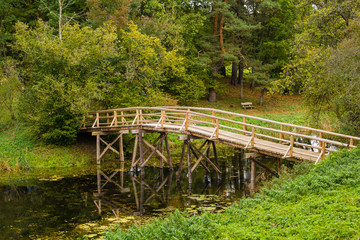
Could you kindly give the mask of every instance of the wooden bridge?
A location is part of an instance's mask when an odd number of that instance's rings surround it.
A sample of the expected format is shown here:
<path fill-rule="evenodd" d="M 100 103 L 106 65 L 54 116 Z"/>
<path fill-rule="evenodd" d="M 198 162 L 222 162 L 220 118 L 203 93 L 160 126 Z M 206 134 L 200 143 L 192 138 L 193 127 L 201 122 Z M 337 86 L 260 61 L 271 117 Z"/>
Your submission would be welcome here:
<path fill-rule="evenodd" d="M 142 169 L 154 155 L 158 155 L 161 168 L 164 161 L 172 168 L 171 157 L 168 140 L 168 133 L 180 134 L 179 139 L 184 141 L 180 165 L 178 173 L 181 172 L 184 155 L 187 154 L 187 163 L 190 174 L 200 164 L 208 171 L 209 164 L 217 173 L 221 173 L 216 164 L 210 160 L 209 153 L 211 147 L 216 161 L 217 157 L 215 143 L 221 143 L 252 152 L 292 161 L 309 161 L 317 163 L 330 153 L 342 148 L 356 148 L 355 144 L 360 138 L 328 131 L 290 124 L 252 116 L 209 108 L 168 106 L 164 107 L 141 107 L 114 109 L 89 112 L 88 116 L 84 116 L 82 124 L 82 131 L 91 133 L 97 137 L 97 159 L 98 163 L 107 150 L 111 150 L 120 155 L 120 158 L 123 162 L 123 134 L 136 134 L 131 169 L 139 165 Z M 158 138 L 150 144 L 143 137 L 146 132 L 156 132 L 160 134 Z M 101 137 L 104 135 L 117 135 L 116 139 L 109 144 Z M 194 139 L 206 139 L 199 148 L 193 143 Z M 197 159 L 191 167 L 191 152 Z M 119 141 L 119 150 L 115 149 L 114 144 Z M 167 158 L 163 152 L 163 145 L 165 145 Z M 101 141 L 106 147 L 101 151 Z"/>

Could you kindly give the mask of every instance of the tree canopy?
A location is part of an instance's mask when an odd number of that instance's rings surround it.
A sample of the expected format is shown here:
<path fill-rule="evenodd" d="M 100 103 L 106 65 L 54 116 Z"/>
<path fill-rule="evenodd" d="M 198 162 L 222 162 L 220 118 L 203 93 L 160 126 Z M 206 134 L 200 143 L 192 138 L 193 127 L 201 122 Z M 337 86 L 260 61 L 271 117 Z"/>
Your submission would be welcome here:
<path fill-rule="evenodd" d="M 359 1 L 344 0 L 340 1 L 255 0 L 244 1 L 226 0 L 197 1 L 189 0 L 147 0 L 85 0 L 17 1 L 0 0 L 0 46 L 1 55 L 0 78 L 1 108 L 9 113 L 13 119 L 20 118 L 33 126 L 34 134 L 49 142 L 66 143 L 76 138 L 80 116 L 90 109 L 123 107 L 139 105 L 160 105 L 169 103 L 190 104 L 207 95 L 209 89 L 216 90 L 219 84 L 218 79 L 225 75 L 224 67 L 232 65 L 231 85 L 247 82 L 254 88 L 262 89 L 260 103 L 264 92 L 270 90 L 285 93 L 302 93 L 314 113 L 328 112 L 345 124 L 341 128 L 349 133 L 360 126 L 360 121 L 354 116 L 360 111 L 358 105 L 358 40 Z M 244 69 L 251 73 L 243 75 Z"/>

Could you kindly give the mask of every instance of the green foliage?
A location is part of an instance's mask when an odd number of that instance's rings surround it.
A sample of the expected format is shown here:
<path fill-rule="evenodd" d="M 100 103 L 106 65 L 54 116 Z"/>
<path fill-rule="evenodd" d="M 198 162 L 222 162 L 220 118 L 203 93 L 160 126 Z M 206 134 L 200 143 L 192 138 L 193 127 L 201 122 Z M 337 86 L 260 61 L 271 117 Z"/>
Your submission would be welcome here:
<path fill-rule="evenodd" d="M 153 222 L 144 226 L 139 227 L 135 225 L 135 226 L 125 233 L 124 231 L 119 228 L 109 232 L 105 234 L 106 239 L 175 239 L 209 239 L 214 230 L 213 226 L 215 225 L 214 223 L 213 215 L 206 213 L 200 216 L 195 216 L 190 218 L 188 214 L 183 214 L 176 210 L 175 213 L 170 214 L 167 218 L 163 219 L 153 219 Z"/>
<path fill-rule="evenodd" d="M 35 25 L 36 21 L 41 15 L 38 9 L 40 1 L 34 0 L 0 0 L 0 58 L 4 56 L 9 56 L 16 57 L 16 53 L 12 52 L 10 45 L 14 40 L 13 34 L 15 30 L 14 26 L 17 21 L 21 21 L 30 25 L 31 26 Z"/>
<path fill-rule="evenodd" d="M 64 25 L 62 40 L 52 34 L 52 29 L 40 20 L 36 29 L 31 30 L 24 24 L 18 22 L 17 27 L 15 48 L 21 52 L 24 79 L 26 88 L 21 100 L 20 115 L 24 120 L 33 125 L 34 134 L 49 142 L 56 143 L 70 143 L 74 141 L 79 124 L 76 119 L 80 115 L 88 110 L 92 101 L 102 99 L 102 90 L 107 79 L 101 74 L 106 70 L 108 60 L 119 55 L 116 42 L 117 36 L 114 28 L 108 25 L 94 30 L 88 27 L 81 27 L 77 25 Z"/>
<path fill-rule="evenodd" d="M 16 67 L 16 61 L 10 58 L 6 58 L 1 62 L 0 69 L 0 107 L 2 114 L 1 118 L 5 122 L 9 119 L 3 117 L 9 115 L 13 121 L 15 117 L 15 108 L 16 102 L 20 93 L 22 85 L 21 82 L 18 69 Z"/>
<path fill-rule="evenodd" d="M 342 131 L 349 134 L 357 134 L 360 126 L 360 121 L 357 117 L 359 111 L 358 94 L 359 90 L 358 53 L 358 25 L 356 21 L 359 15 L 359 1 L 329 1 L 325 4 L 317 3 L 313 6 L 309 8 L 310 1 L 299 4 L 298 9 L 305 9 L 306 14 L 298 24 L 298 28 L 299 32 L 296 37 L 293 49 L 294 57 L 290 64 L 285 68 L 283 78 L 275 83 L 275 87 L 278 92 L 302 92 L 308 105 L 311 107 L 310 111 L 316 121 L 320 119 L 321 114 L 325 113 L 329 116 L 335 116 L 333 121 L 337 121 Z"/>
<path fill-rule="evenodd" d="M 126 232 L 119 228 L 109 232 L 105 235 L 107 239 L 237 239 L 323 239 L 356 239 L 359 235 L 360 223 L 357 218 L 360 213 L 359 199 L 360 195 L 360 149 L 350 151 L 344 150 L 334 153 L 318 165 L 305 165 L 297 167 L 294 171 L 298 173 L 297 177 L 291 178 L 289 174 L 282 175 L 280 179 L 276 180 L 271 189 L 265 188 L 253 198 L 246 198 L 227 209 L 225 213 L 221 214 L 206 213 L 200 216 L 185 217 L 178 212 L 164 219 L 156 219 L 151 223 L 140 227 L 135 226 Z M 200 230 L 202 232 L 194 231 L 194 229 Z"/>

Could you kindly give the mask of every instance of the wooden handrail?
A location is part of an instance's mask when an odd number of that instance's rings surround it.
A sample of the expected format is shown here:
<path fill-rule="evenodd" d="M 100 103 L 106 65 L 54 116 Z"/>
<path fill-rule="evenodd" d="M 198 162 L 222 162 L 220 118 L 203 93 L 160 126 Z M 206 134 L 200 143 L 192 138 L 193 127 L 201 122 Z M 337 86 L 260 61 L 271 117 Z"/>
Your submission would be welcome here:
<path fill-rule="evenodd" d="M 286 123 L 276 121 L 259 117 L 237 113 L 221 110 L 209 108 L 192 107 L 172 106 L 168 106 L 164 108 L 173 109 L 188 109 L 192 110 L 209 111 L 213 111 L 216 113 L 220 113 L 225 114 L 242 117 L 251 119 L 258 120 L 279 125 L 288 126 L 288 127 L 297 128 L 305 130 L 312 131 L 325 134 L 352 139 L 356 140 L 360 140 L 360 137 L 357 137 L 349 135 L 342 134 L 314 128 L 297 125 Z"/>
<path fill-rule="evenodd" d="M 228 129 L 238 131 L 244 134 L 251 134 L 253 140 L 255 136 L 272 139 L 282 143 L 290 144 L 289 155 L 292 155 L 294 145 L 300 145 L 294 142 L 294 137 L 303 138 L 314 140 L 319 142 L 319 146 L 314 148 L 321 150 L 322 159 L 325 153 L 330 151 L 325 146 L 326 143 L 338 146 L 350 148 L 355 148 L 354 140 L 360 140 L 358 137 L 331 132 L 292 124 L 284 123 L 262 118 L 210 108 L 188 107 L 168 106 L 166 107 L 144 107 L 122 108 L 88 112 L 87 116 L 91 115 L 93 116 L 82 119 L 84 128 L 86 128 L 87 121 L 96 119 L 92 123 L 92 128 L 99 127 L 110 127 L 119 126 L 118 119 L 121 118 L 121 126 L 127 125 L 138 126 L 145 122 L 158 121 L 162 128 L 164 127 L 165 119 L 170 123 L 174 121 L 172 118 L 176 119 L 176 121 L 180 121 L 184 120 L 183 125 L 180 129 L 187 131 L 190 125 L 195 123 L 206 124 L 214 129 L 213 136 L 219 139 L 220 129 Z M 274 124 L 278 125 L 278 128 L 267 127 L 248 123 L 246 119 L 252 119 Z M 318 133 L 318 137 L 284 130 L 284 126 L 299 130 L 305 130 Z M 347 143 L 331 140 L 323 137 L 324 134 L 345 138 Z M 243 118 L 242 121 L 238 121 L 219 116 L 219 113 Z M 238 128 L 234 128 L 221 124 L 220 121 L 243 126 Z M 267 131 L 274 134 L 264 133 L 256 133 L 256 130 Z M 196 111 L 208 111 L 208 114 Z M 255 143 L 251 140 L 251 146 L 253 147 Z M 250 133 L 248 127 L 253 129 Z M 290 141 L 284 137 L 289 136 Z M 175 114 L 177 117 L 170 116 Z M 110 123 L 110 118 L 113 121 Z"/>

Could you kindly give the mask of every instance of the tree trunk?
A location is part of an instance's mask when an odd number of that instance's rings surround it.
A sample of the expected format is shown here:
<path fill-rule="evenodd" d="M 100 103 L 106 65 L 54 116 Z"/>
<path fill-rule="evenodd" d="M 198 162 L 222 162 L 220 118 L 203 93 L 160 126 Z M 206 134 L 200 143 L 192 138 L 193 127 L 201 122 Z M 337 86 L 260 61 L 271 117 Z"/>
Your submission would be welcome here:
<path fill-rule="evenodd" d="M 226 67 L 224 65 L 220 68 L 220 72 L 222 76 L 226 77 Z"/>
<path fill-rule="evenodd" d="M 213 36 L 216 36 L 217 35 L 218 21 L 218 14 L 217 11 L 214 15 L 214 19 L 213 30 Z"/>
<path fill-rule="evenodd" d="M 239 66 L 238 82 L 239 85 L 240 83 L 240 99 L 243 99 L 243 70 L 244 68 L 243 61 L 244 60 L 240 59 Z"/>
<path fill-rule="evenodd" d="M 58 22 L 59 38 L 61 42 L 62 39 L 62 9 L 63 11 L 62 6 L 63 6 L 62 4 L 62 0 L 58 0 L 59 8 L 59 18 Z"/>
<path fill-rule="evenodd" d="M 259 105 L 262 106 L 263 104 L 263 98 L 265 90 L 266 89 L 261 89 L 260 100 L 259 101 Z"/>
<path fill-rule="evenodd" d="M 220 19 L 219 34 L 220 47 L 221 49 L 222 54 L 225 54 L 226 52 L 224 46 L 223 32 L 224 24 L 224 13 L 222 12 Z M 224 0 L 225 4 L 227 1 L 228 0 Z"/>
<path fill-rule="evenodd" d="M 236 86 L 237 84 L 237 63 L 234 61 L 233 60 L 232 66 L 232 70 L 231 81 L 231 85 Z"/>
<path fill-rule="evenodd" d="M 210 89 L 209 87 L 209 92 L 208 101 L 211 102 L 216 102 L 216 93 L 215 89 L 211 87 Z"/>
<path fill-rule="evenodd" d="M 243 80 L 243 76 L 244 66 L 243 61 L 241 58 L 239 62 L 239 68 L 238 66 L 239 70 L 238 79 L 238 84 L 240 84 Z"/>
<path fill-rule="evenodd" d="M 254 77 L 251 83 L 250 88 L 252 91 L 255 87 L 255 79 Z M 254 72 L 254 67 L 252 67 L 252 75 Z"/>

